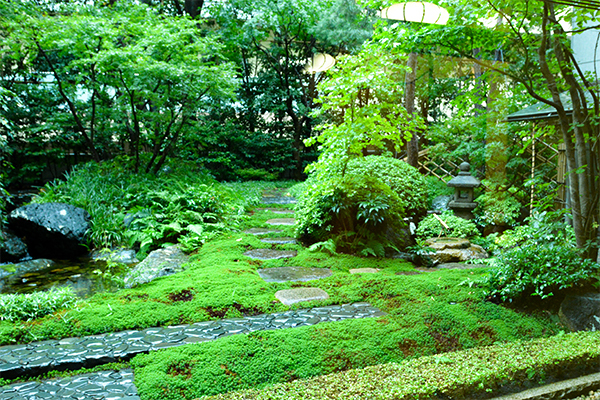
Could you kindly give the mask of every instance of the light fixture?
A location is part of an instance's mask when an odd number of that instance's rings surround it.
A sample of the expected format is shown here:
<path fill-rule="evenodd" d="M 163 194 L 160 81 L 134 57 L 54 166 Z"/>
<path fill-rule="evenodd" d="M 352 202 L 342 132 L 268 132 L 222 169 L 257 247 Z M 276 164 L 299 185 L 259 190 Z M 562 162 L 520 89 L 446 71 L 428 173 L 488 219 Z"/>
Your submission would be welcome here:
<path fill-rule="evenodd" d="M 317 53 L 308 61 L 304 69 L 304 72 L 309 73 L 313 73 L 326 71 L 334 66 L 336 61 L 334 57 L 328 54 L 324 53 Z"/>
<path fill-rule="evenodd" d="M 449 19 L 449 14 L 447 10 L 439 6 L 432 3 L 422 2 L 407 2 L 394 4 L 389 7 L 383 9 L 378 13 L 381 18 L 396 20 L 416 22 L 430 24 L 446 25 Z"/>

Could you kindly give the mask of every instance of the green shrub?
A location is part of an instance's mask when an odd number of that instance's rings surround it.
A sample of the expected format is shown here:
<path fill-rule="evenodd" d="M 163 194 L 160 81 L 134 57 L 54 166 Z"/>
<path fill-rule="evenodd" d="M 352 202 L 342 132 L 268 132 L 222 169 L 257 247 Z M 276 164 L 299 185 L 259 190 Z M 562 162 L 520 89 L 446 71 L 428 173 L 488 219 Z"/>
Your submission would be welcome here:
<path fill-rule="evenodd" d="M 347 174 L 374 178 L 378 179 L 390 187 L 398 196 L 404 205 L 406 216 L 420 218 L 426 214 L 428 202 L 428 194 L 427 183 L 419 171 L 405 162 L 394 158 L 382 156 L 368 156 L 355 158 L 349 161 L 347 167 Z"/>
<path fill-rule="evenodd" d="M 504 233 L 496 242 L 499 248 L 499 255 L 493 262 L 494 267 L 486 281 L 490 295 L 505 301 L 517 301 L 531 295 L 538 296 L 542 299 L 552 296 L 559 291 L 571 288 L 583 283 L 589 283 L 597 280 L 600 266 L 590 260 L 581 258 L 581 251 L 575 247 L 573 230 L 563 219 L 564 213 L 535 212 L 528 220 L 528 225 Z"/>
<path fill-rule="evenodd" d="M 385 250 L 407 246 L 406 239 L 402 234 L 404 210 L 405 203 L 389 186 L 372 177 L 349 174 L 345 177 L 323 182 L 312 182 L 308 184 L 304 195 L 300 196 L 297 215 L 297 235 L 304 244 L 312 244 L 333 239 L 335 246 L 339 251 L 353 253 L 357 252 L 363 255 L 385 256 Z"/>
<path fill-rule="evenodd" d="M 517 301 L 531 295 L 538 296 L 542 299 L 550 297 L 559 291 L 571 288 L 579 284 L 597 278 L 599 265 L 590 260 L 581 258 L 580 251 L 575 248 L 551 243 L 529 243 L 506 251 L 493 261 L 493 268 L 486 282 L 490 289 L 489 294 L 504 301 Z"/>
<path fill-rule="evenodd" d="M 10 321 L 23 320 L 29 321 L 52 313 L 59 309 L 68 308 L 76 304 L 78 300 L 71 287 L 62 287 L 64 288 L 52 289 L 46 292 L 36 292 L 29 294 L 0 294 L 0 320 L 6 320 Z"/>
<path fill-rule="evenodd" d="M 476 225 L 472 222 L 456 216 L 450 211 L 442 213 L 439 217 L 441 219 L 448 225 L 449 229 L 446 229 L 434 215 L 429 215 L 419 223 L 415 235 L 420 240 L 441 236 L 463 238 L 471 239 L 479 237 L 480 234 Z"/>

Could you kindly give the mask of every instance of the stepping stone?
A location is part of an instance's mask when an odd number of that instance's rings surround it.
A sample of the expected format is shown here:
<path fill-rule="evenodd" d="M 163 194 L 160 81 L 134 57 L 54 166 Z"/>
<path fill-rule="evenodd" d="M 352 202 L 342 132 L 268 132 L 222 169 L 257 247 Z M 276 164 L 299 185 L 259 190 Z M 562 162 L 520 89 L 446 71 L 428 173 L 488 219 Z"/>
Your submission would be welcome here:
<path fill-rule="evenodd" d="M 264 243 L 277 244 L 295 244 L 297 243 L 296 239 L 288 237 L 282 237 L 278 238 L 264 238 L 259 240 Z"/>
<path fill-rule="evenodd" d="M 296 221 L 295 218 L 278 218 L 274 219 L 271 219 L 266 221 L 267 224 L 274 225 L 294 225 Z"/>
<path fill-rule="evenodd" d="M 329 295 L 323 290 L 319 288 L 305 287 L 300 288 L 281 290 L 276 292 L 274 296 L 284 304 L 289 306 L 290 305 L 301 302 L 317 300 L 323 300 L 329 298 Z"/>
<path fill-rule="evenodd" d="M 377 273 L 381 270 L 374 268 L 360 268 L 356 269 L 350 269 L 349 272 L 351 274 L 371 273 Z"/>
<path fill-rule="evenodd" d="M 321 279 L 328 277 L 332 275 L 332 271 L 327 268 L 316 268 L 294 267 L 280 267 L 278 268 L 266 268 L 257 270 L 260 277 L 267 282 L 276 282 L 299 281 L 307 281 Z"/>
<path fill-rule="evenodd" d="M 262 199 L 262 203 L 265 204 L 293 204 L 298 203 L 296 199 L 292 197 L 276 196 L 263 196 Z"/>
<path fill-rule="evenodd" d="M 440 269 L 469 269 L 487 267 L 487 265 L 483 264 L 469 264 L 461 263 L 455 262 L 457 263 L 446 263 L 437 265 L 435 268 Z"/>
<path fill-rule="evenodd" d="M 293 214 L 296 212 L 293 210 L 286 209 L 272 208 L 258 208 L 257 211 L 269 211 L 278 214 Z"/>
<path fill-rule="evenodd" d="M 297 251 L 282 250 L 264 249 L 255 249 L 244 252 L 244 255 L 254 259 L 269 260 L 287 258 L 295 257 L 297 255 Z"/>
<path fill-rule="evenodd" d="M 243 233 L 250 234 L 258 236 L 267 234 L 272 233 L 280 233 L 283 231 L 279 230 L 270 229 L 262 228 L 250 228 L 250 229 L 243 231 Z"/>

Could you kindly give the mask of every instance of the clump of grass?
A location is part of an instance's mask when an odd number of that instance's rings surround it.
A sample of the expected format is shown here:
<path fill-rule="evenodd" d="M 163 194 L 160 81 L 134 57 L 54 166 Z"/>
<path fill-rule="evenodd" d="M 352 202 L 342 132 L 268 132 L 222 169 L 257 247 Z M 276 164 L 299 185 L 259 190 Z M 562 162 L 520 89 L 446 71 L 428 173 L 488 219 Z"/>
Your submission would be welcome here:
<path fill-rule="evenodd" d="M 37 292 L 25 294 L 0 294 L 0 320 L 15 321 L 29 321 L 51 314 L 60 309 L 69 308 L 77 304 L 78 299 L 71 287 L 63 287 L 61 288 L 53 288 L 45 292 Z"/>

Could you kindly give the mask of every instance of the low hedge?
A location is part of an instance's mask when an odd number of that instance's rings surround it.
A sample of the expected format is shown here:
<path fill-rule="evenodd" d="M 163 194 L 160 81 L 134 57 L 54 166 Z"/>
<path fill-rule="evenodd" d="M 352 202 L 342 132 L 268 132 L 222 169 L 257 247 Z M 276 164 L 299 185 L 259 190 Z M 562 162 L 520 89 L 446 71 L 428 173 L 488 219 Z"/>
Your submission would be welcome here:
<path fill-rule="evenodd" d="M 527 387 L 550 380 L 571 378 L 567 371 L 574 371 L 579 374 L 597 372 L 600 359 L 600 332 L 580 332 L 525 342 L 516 342 L 453 352 L 353 370 L 271 386 L 263 390 L 248 390 L 228 393 L 204 398 L 213 400 L 246 399 L 260 400 L 275 399 L 298 400 L 325 399 L 400 399 L 477 398 L 490 398 L 502 391 L 503 386 L 515 387 L 515 381 Z"/>

